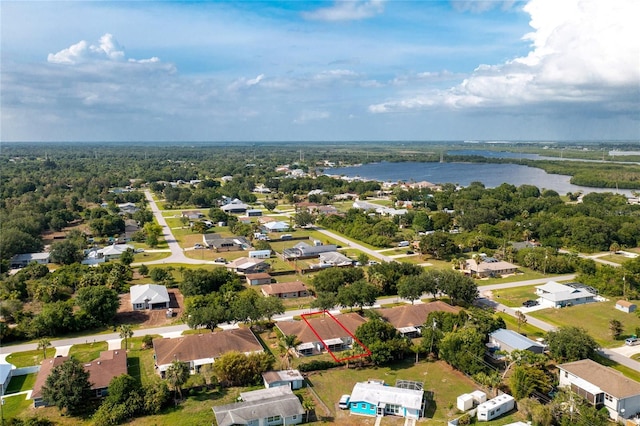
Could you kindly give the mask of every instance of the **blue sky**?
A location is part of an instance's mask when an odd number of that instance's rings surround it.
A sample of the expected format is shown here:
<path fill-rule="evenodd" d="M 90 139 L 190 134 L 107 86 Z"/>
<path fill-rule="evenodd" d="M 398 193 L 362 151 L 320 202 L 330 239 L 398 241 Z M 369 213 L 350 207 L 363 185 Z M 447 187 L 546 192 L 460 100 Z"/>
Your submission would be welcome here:
<path fill-rule="evenodd" d="M 0 2 L 1 141 L 93 141 L 428 140 L 559 140 L 563 139 L 640 140 L 640 43 L 634 19 L 640 16 L 640 2 L 633 0 L 441 1 L 358 0 L 350 1 L 233 2 L 70 1 Z"/>

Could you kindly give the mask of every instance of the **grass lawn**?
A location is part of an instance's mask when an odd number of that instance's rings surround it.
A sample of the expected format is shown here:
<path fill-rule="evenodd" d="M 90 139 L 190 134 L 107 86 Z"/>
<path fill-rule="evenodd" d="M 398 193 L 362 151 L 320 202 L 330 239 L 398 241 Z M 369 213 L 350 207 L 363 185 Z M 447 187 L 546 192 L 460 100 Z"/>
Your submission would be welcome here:
<path fill-rule="evenodd" d="M 533 340 L 540 337 L 544 337 L 547 333 L 545 331 L 534 326 L 529 324 L 523 324 L 518 327 L 517 319 L 507 313 L 498 312 L 497 315 L 501 317 L 505 322 L 507 329 L 512 330 L 525 335 Z"/>
<path fill-rule="evenodd" d="M 635 333 L 636 328 L 640 327 L 640 318 L 634 314 L 628 314 L 615 309 L 615 301 L 606 301 L 573 306 L 557 309 L 547 309 L 531 312 L 530 315 L 556 326 L 564 326 L 577 325 L 584 328 L 596 341 L 601 347 L 614 347 L 622 345 L 624 339 Z M 613 319 L 618 319 L 623 325 L 624 329 L 622 334 L 618 340 L 614 340 L 609 333 L 609 322 Z"/>
<path fill-rule="evenodd" d="M 37 373 L 32 373 L 32 374 L 13 376 L 10 381 L 5 391 L 5 395 L 11 394 L 19 392 L 26 391 L 32 389 L 36 379 Z"/>
<path fill-rule="evenodd" d="M 139 253 L 134 255 L 134 262 L 144 264 L 145 262 L 149 262 L 158 260 L 169 257 L 171 254 L 170 250 L 169 252 L 147 252 Z"/>
<path fill-rule="evenodd" d="M 506 306 L 516 308 L 521 307 L 524 301 L 537 298 L 535 291 L 535 285 L 530 286 L 518 287 L 506 289 L 492 290 L 493 298 L 496 301 Z"/>
<path fill-rule="evenodd" d="M 83 363 L 87 363 L 99 358 L 100 352 L 108 350 L 108 346 L 107 342 L 92 342 L 90 343 L 82 344 L 78 344 L 74 345 L 70 348 L 69 355 L 74 357 Z"/>
<path fill-rule="evenodd" d="M 612 262 L 619 264 L 621 264 L 626 261 L 631 260 L 627 257 L 622 255 L 609 254 L 604 256 L 600 256 L 599 259 L 600 259 Z"/>
<path fill-rule="evenodd" d="M 127 354 L 128 366 L 128 374 L 139 380 L 144 385 L 148 383 L 156 377 L 154 366 L 153 351 L 151 348 L 145 349 L 142 348 L 142 337 L 138 337 L 134 338 L 128 339 L 129 350 Z M 159 338 L 159 335 L 151 335 L 155 338 Z"/>
<path fill-rule="evenodd" d="M 10 396 L 6 395 L 2 398 L 4 402 L 2 409 L 3 409 L 3 416 L 5 420 L 9 420 L 24 415 L 29 408 L 34 403 L 30 400 L 27 400 L 25 394 L 20 395 Z"/>
<path fill-rule="evenodd" d="M 42 362 L 43 358 L 43 352 L 40 348 L 40 350 L 36 350 L 13 353 L 6 357 L 6 361 L 11 364 L 12 364 L 18 368 L 31 366 L 38 365 Z M 51 347 L 46 349 L 47 358 L 52 358 L 56 354 L 56 349 Z"/>
<path fill-rule="evenodd" d="M 457 417 L 455 405 L 457 396 L 480 388 L 477 384 L 459 372 L 452 369 L 449 365 L 442 361 L 413 363 L 413 357 L 387 367 L 359 369 L 354 368 L 346 369 L 342 367 L 326 371 L 310 373 L 308 379 L 314 390 L 329 408 L 336 417 L 337 423 L 348 424 L 348 420 L 354 421 L 357 417 L 351 416 L 337 409 L 337 402 L 342 394 L 349 394 L 356 382 L 365 381 L 369 379 L 383 379 L 387 384 L 394 385 L 397 379 L 404 379 L 424 382 L 424 389 L 434 393 L 434 400 L 427 409 L 427 424 L 444 424 L 447 420 Z M 507 418 L 513 420 L 513 416 L 509 416 L 501 420 L 508 424 Z M 346 416 L 349 418 L 345 422 L 339 421 Z M 387 424 L 385 419 L 382 424 Z"/>

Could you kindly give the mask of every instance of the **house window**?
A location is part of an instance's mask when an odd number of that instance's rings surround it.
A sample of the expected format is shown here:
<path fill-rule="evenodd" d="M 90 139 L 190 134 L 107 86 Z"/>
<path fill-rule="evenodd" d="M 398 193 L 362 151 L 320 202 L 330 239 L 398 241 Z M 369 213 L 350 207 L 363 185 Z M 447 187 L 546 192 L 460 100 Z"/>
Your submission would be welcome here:
<path fill-rule="evenodd" d="M 274 416 L 267 417 L 267 422 L 269 423 L 273 422 L 280 421 L 281 417 L 278 415 Z"/>
<path fill-rule="evenodd" d="M 564 373 L 565 378 L 568 378 L 569 376 L 568 372 L 566 370 Z"/>
<path fill-rule="evenodd" d="M 365 409 L 367 408 L 367 404 L 365 403 L 361 403 L 361 409 Z"/>

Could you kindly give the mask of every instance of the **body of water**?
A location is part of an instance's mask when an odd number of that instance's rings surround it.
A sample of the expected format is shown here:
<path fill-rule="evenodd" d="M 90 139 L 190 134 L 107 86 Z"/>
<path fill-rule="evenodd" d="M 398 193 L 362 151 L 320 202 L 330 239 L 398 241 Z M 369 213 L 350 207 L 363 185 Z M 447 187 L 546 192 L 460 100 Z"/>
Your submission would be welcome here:
<path fill-rule="evenodd" d="M 475 181 L 482 182 L 487 188 L 496 187 L 506 183 L 518 186 L 525 184 L 533 185 L 541 189 L 551 189 L 563 195 L 569 192 L 576 192 L 580 191 L 585 194 L 591 192 L 617 192 L 613 188 L 593 188 L 574 185 L 570 183 L 570 176 L 550 174 L 541 169 L 515 164 L 457 163 L 417 162 L 400 162 L 396 163 L 382 162 L 349 167 L 325 169 L 326 174 L 336 176 L 356 177 L 384 182 L 394 182 L 401 181 L 412 182 L 427 181 L 435 184 L 450 183 L 466 186 Z M 631 195 L 631 190 L 618 190 L 620 194 Z"/>

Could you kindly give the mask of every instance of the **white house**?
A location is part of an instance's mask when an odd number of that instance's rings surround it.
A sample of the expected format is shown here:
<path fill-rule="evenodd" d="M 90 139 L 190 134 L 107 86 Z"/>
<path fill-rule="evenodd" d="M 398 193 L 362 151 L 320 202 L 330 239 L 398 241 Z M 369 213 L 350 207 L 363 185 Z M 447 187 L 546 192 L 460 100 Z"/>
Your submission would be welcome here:
<path fill-rule="evenodd" d="M 157 309 L 169 308 L 170 298 L 166 287 L 162 285 L 152 284 L 145 284 L 141 285 L 134 285 L 130 287 L 130 293 L 131 303 L 134 310 Z"/>
<path fill-rule="evenodd" d="M 298 398 L 289 387 L 278 387 L 240 393 L 241 402 L 212 407 L 218 426 L 246 425 L 257 426 L 286 425 L 294 425 L 302 423 L 305 411 Z"/>
<path fill-rule="evenodd" d="M 515 405 L 515 399 L 510 395 L 506 394 L 502 394 L 477 406 L 477 417 L 478 421 L 490 421 L 514 409 Z"/>
<path fill-rule="evenodd" d="M 42 252 L 40 253 L 28 253 L 18 254 L 12 257 L 10 264 L 11 268 L 21 268 L 26 266 L 33 262 L 46 265 L 50 259 L 50 253 L 46 252 Z"/>
<path fill-rule="evenodd" d="M 352 391 L 349 403 L 349 409 L 352 414 L 375 416 L 393 415 L 411 419 L 418 419 L 424 416 L 424 411 L 426 403 L 423 390 L 417 390 L 388 386 L 381 382 L 377 381 L 369 381 L 356 383 Z"/>
<path fill-rule="evenodd" d="M 11 364 L 4 362 L 0 362 L 0 396 L 4 395 L 7 387 L 12 376 L 12 372 L 15 367 Z"/>
<path fill-rule="evenodd" d="M 287 222 L 279 221 L 273 221 L 271 222 L 267 222 L 262 225 L 262 229 L 266 232 L 285 232 L 289 230 L 290 228 L 289 224 Z"/>
<path fill-rule="evenodd" d="M 592 404 L 597 408 L 606 407 L 612 420 L 617 421 L 633 417 L 640 412 L 640 383 L 628 378 L 621 373 L 611 368 L 602 365 L 588 359 L 559 365 L 559 386 L 569 388 Z"/>
<path fill-rule="evenodd" d="M 550 280 L 548 283 L 540 286 L 536 286 L 536 294 L 539 296 L 540 304 L 544 306 L 554 307 L 556 308 L 581 304 L 595 302 L 596 294 L 587 290 L 584 286 L 575 284 L 571 285 L 565 285 Z"/>
<path fill-rule="evenodd" d="M 119 259 L 122 254 L 128 250 L 134 250 L 134 246 L 127 244 L 113 244 L 97 251 L 98 255 L 103 258 L 107 261 L 117 259 Z"/>

